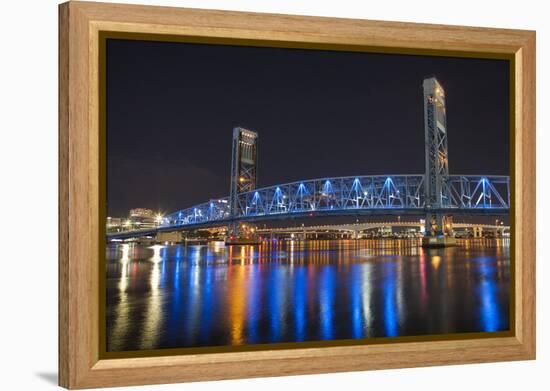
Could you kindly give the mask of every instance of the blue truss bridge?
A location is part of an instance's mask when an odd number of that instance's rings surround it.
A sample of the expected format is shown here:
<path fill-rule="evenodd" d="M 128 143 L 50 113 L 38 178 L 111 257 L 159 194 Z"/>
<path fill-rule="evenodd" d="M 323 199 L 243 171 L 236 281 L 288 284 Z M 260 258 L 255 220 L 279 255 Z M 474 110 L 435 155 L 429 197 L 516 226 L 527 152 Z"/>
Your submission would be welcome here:
<path fill-rule="evenodd" d="M 425 152 L 426 172 L 418 175 L 389 175 L 330 177 L 299 181 L 257 188 L 257 147 L 258 133 L 239 127 L 233 129 L 231 185 L 229 196 L 211 199 L 206 202 L 179 210 L 164 216 L 156 228 L 112 233 L 108 234 L 108 238 L 126 238 L 179 230 L 228 225 L 228 235 L 238 235 L 238 224 L 245 221 L 263 221 L 293 217 L 381 215 L 395 214 L 425 216 L 428 226 L 427 235 L 442 236 L 448 223 L 447 218 L 454 215 L 508 215 L 510 207 L 510 180 L 509 176 L 485 175 L 449 175 L 448 165 L 445 97 L 443 89 L 434 76 L 424 79 Z"/>
<path fill-rule="evenodd" d="M 231 212 L 230 197 L 219 198 L 171 213 L 165 217 L 158 228 L 114 233 L 108 236 L 120 238 L 153 234 L 157 232 L 170 231 L 177 229 L 209 227 L 243 221 L 260 221 L 298 217 L 361 215 L 426 215 L 426 201 L 424 193 L 424 175 L 393 175 L 391 176 L 358 176 L 314 179 L 272 186 L 238 194 L 236 215 Z M 444 200 L 443 207 L 437 212 L 453 215 L 508 215 L 510 200 L 510 184 L 508 176 L 473 176 L 451 175 L 446 182 L 446 193 L 448 197 Z"/>
<path fill-rule="evenodd" d="M 382 215 L 395 213 L 404 214 L 424 214 L 426 205 L 424 194 L 424 175 L 393 175 L 391 176 L 363 176 L 326 178 L 295 182 L 267 187 L 238 194 L 236 213 L 232 215 L 228 197 L 217 199 L 175 212 L 165 217 L 162 226 L 183 226 L 213 222 L 229 222 L 233 220 L 257 220 L 286 218 L 298 215 L 362 215 L 375 214 Z M 440 211 L 447 214 L 507 214 L 509 210 L 509 176 L 448 176 L 446 192 L 449 196 L 444 202 Z"/>

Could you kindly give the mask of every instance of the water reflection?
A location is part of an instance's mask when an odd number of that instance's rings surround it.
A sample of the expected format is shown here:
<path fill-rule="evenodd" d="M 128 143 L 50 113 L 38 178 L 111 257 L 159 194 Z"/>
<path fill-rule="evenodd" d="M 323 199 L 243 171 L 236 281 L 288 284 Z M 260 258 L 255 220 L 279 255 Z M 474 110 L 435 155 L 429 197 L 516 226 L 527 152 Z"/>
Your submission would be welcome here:
<path fill-rule="evenodd" d="M 425 251 L 413 240 L 308 241 L 304 242 L 271 241 L 258 246 L 240 246 L 226 247 L 218 242 L 200 246 L 143 246 L 135 244 L 108 245 L 107 252 L 107 340 L 109 352 L 143 349 L 252 344 L 257 343 L 306 341 L 466 332 L 507 330 L 509 325 L 509 240 L 483 240 L 462 241 L 459 247 Z"/>
<path fill-rule="evenodd" d="M 481 309 L 480 313 L 481 317 L 481 328 L 487 331 L 497 331 L 499 328 L 500 319 L 499 318 L 499 305 L 497 299 L 496 290 L 497 288 L 494 279 L 494 275 L 496 271 L 496 267 L 492 265 L 490 259 L 484 258 L 479 259 L 481 274 L 480 276 L 481 280 L 479 286 L 479 296 L 481 303 Z"/>
<path fill-rule="evenodd" d="M 398 319 L 396 297 L 396 282 L 395 263 L 391 262 L 386 262 L 383 267 L 384 273 L 383 287 L 384 313 L 383 312 L 384 320 L 384 325 L 385 335 L 389 337 L 398 336 Z"/>

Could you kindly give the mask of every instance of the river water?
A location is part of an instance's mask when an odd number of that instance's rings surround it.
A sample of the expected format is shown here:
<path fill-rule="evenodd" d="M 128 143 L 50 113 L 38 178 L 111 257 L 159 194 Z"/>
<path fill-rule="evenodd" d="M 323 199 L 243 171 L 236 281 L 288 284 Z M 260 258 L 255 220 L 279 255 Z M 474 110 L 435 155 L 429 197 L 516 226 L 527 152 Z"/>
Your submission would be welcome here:
<path fill-rule="evenodd" d="M 107 351 L 128 351 L 151 349 L 234 345 L 443 334 L 453 333 L 502 331 L 509 329 L 510 252 L 508 239 L 472 239 L 459 242 L 459 246 L 445 249 L 421 249 L 415 240 L 356 240 L 274 241 L 252 246 L 225 246 L 221 242 L 205 245 L 170 245 L 108 244 L 107 249 Z"/>

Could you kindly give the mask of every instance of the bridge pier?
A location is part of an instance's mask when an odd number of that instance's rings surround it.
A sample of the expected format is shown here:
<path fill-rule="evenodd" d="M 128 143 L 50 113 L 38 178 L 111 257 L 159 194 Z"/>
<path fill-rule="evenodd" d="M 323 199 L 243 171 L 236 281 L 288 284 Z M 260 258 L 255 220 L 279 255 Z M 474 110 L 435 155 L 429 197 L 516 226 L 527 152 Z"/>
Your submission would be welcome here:
<path fill-rule="evenodd" d="M 257 183 L 257 151 L 258 133 L 238 126 L 233 129 L 231 175 L 229 204 L 231 217 L 238 217 L 239 213 L 238 198 L 239 194 L 255 190 Z M 244 235 L 237 221 L 232 221 L 228 226 L 228 233 L 226 240 L 226 245 L 237 244 L 256 244 L 259 242 L 255 235 L 248 233 Z"/>
<path fill-rule="evenodd" d="M 423 82 L 424 102 L 425 153 L 425 186 L 424 184 L 426 215 L 426 235 L 422 241 L 422 247 L 444 247 L 456 245 L 456 240 L 452 234 L 452 217 L 443 215 L 441 209 L 447 207 L 450 200 L 448 185 L 449 174 L 448 161 L 447 130 L 445 102 L 445 90 L 434 76 L 424 78 Z"/>
<path fill-rule="evenodd" d="M 482 238 L 483 236 L 483 228 L 479 226 L 475 226 L 474 228 L 473 226 L 473 237 L 476 238 Z"/>
<path fill-rule="evenodd" d="M 456 240 L 453 233 L 452 220 L 452 216 L 444 216 L 439 213 L 428 213 L 426 219 L 426 233 L 422 240 L 422 247 L 431 248 L 455 246 L 456 244 Z"/>
<path fill-rule="evenodd" d="M 451 236 L 442 235 L 440 236 L 427 236 L 422 239 L 422 247 L 429 248 L 436 248 L 445 247 L 456 246 L 456 239 Z"/>

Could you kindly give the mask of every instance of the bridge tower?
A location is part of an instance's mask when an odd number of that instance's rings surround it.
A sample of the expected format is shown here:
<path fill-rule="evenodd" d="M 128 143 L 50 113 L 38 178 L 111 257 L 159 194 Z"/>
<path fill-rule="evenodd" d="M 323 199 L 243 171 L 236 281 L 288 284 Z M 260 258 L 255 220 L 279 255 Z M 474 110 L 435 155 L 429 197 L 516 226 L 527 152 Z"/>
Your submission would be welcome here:
<path fill-rule="evenodd" d="M 253 190 L 257 187 L 258 171 L 257 163 L 258 159 L 257 147 L 258 133 L 241 127 L 236 127 L 233 129 L 232 152 L 231 177 L 230 186 L 230 210 L 231 216 L 236 216 L 238 211 L 238 194 Z M 238 236 L 238 223 L 232 222 L 228 228 L 228 232 L 229 236 Z"/>
<path fill-rule="evenodd" d="M 445 216 L 441 213 L 441 209 L 447 207 L 449 203 L 447 181 L 449 176 L 448 159 L 448 146 L 445 97 L 445 91 L 434 75 L 424 78 L 423 85 L 424 105 L 425 153 L 425 177 L 424 181 L 426 216 L 426 235 L 423 245 L 428 246 L 445 246 L 454 244 L 454 238 L 450 237 L 452 221 L 451 216 Z"/>

